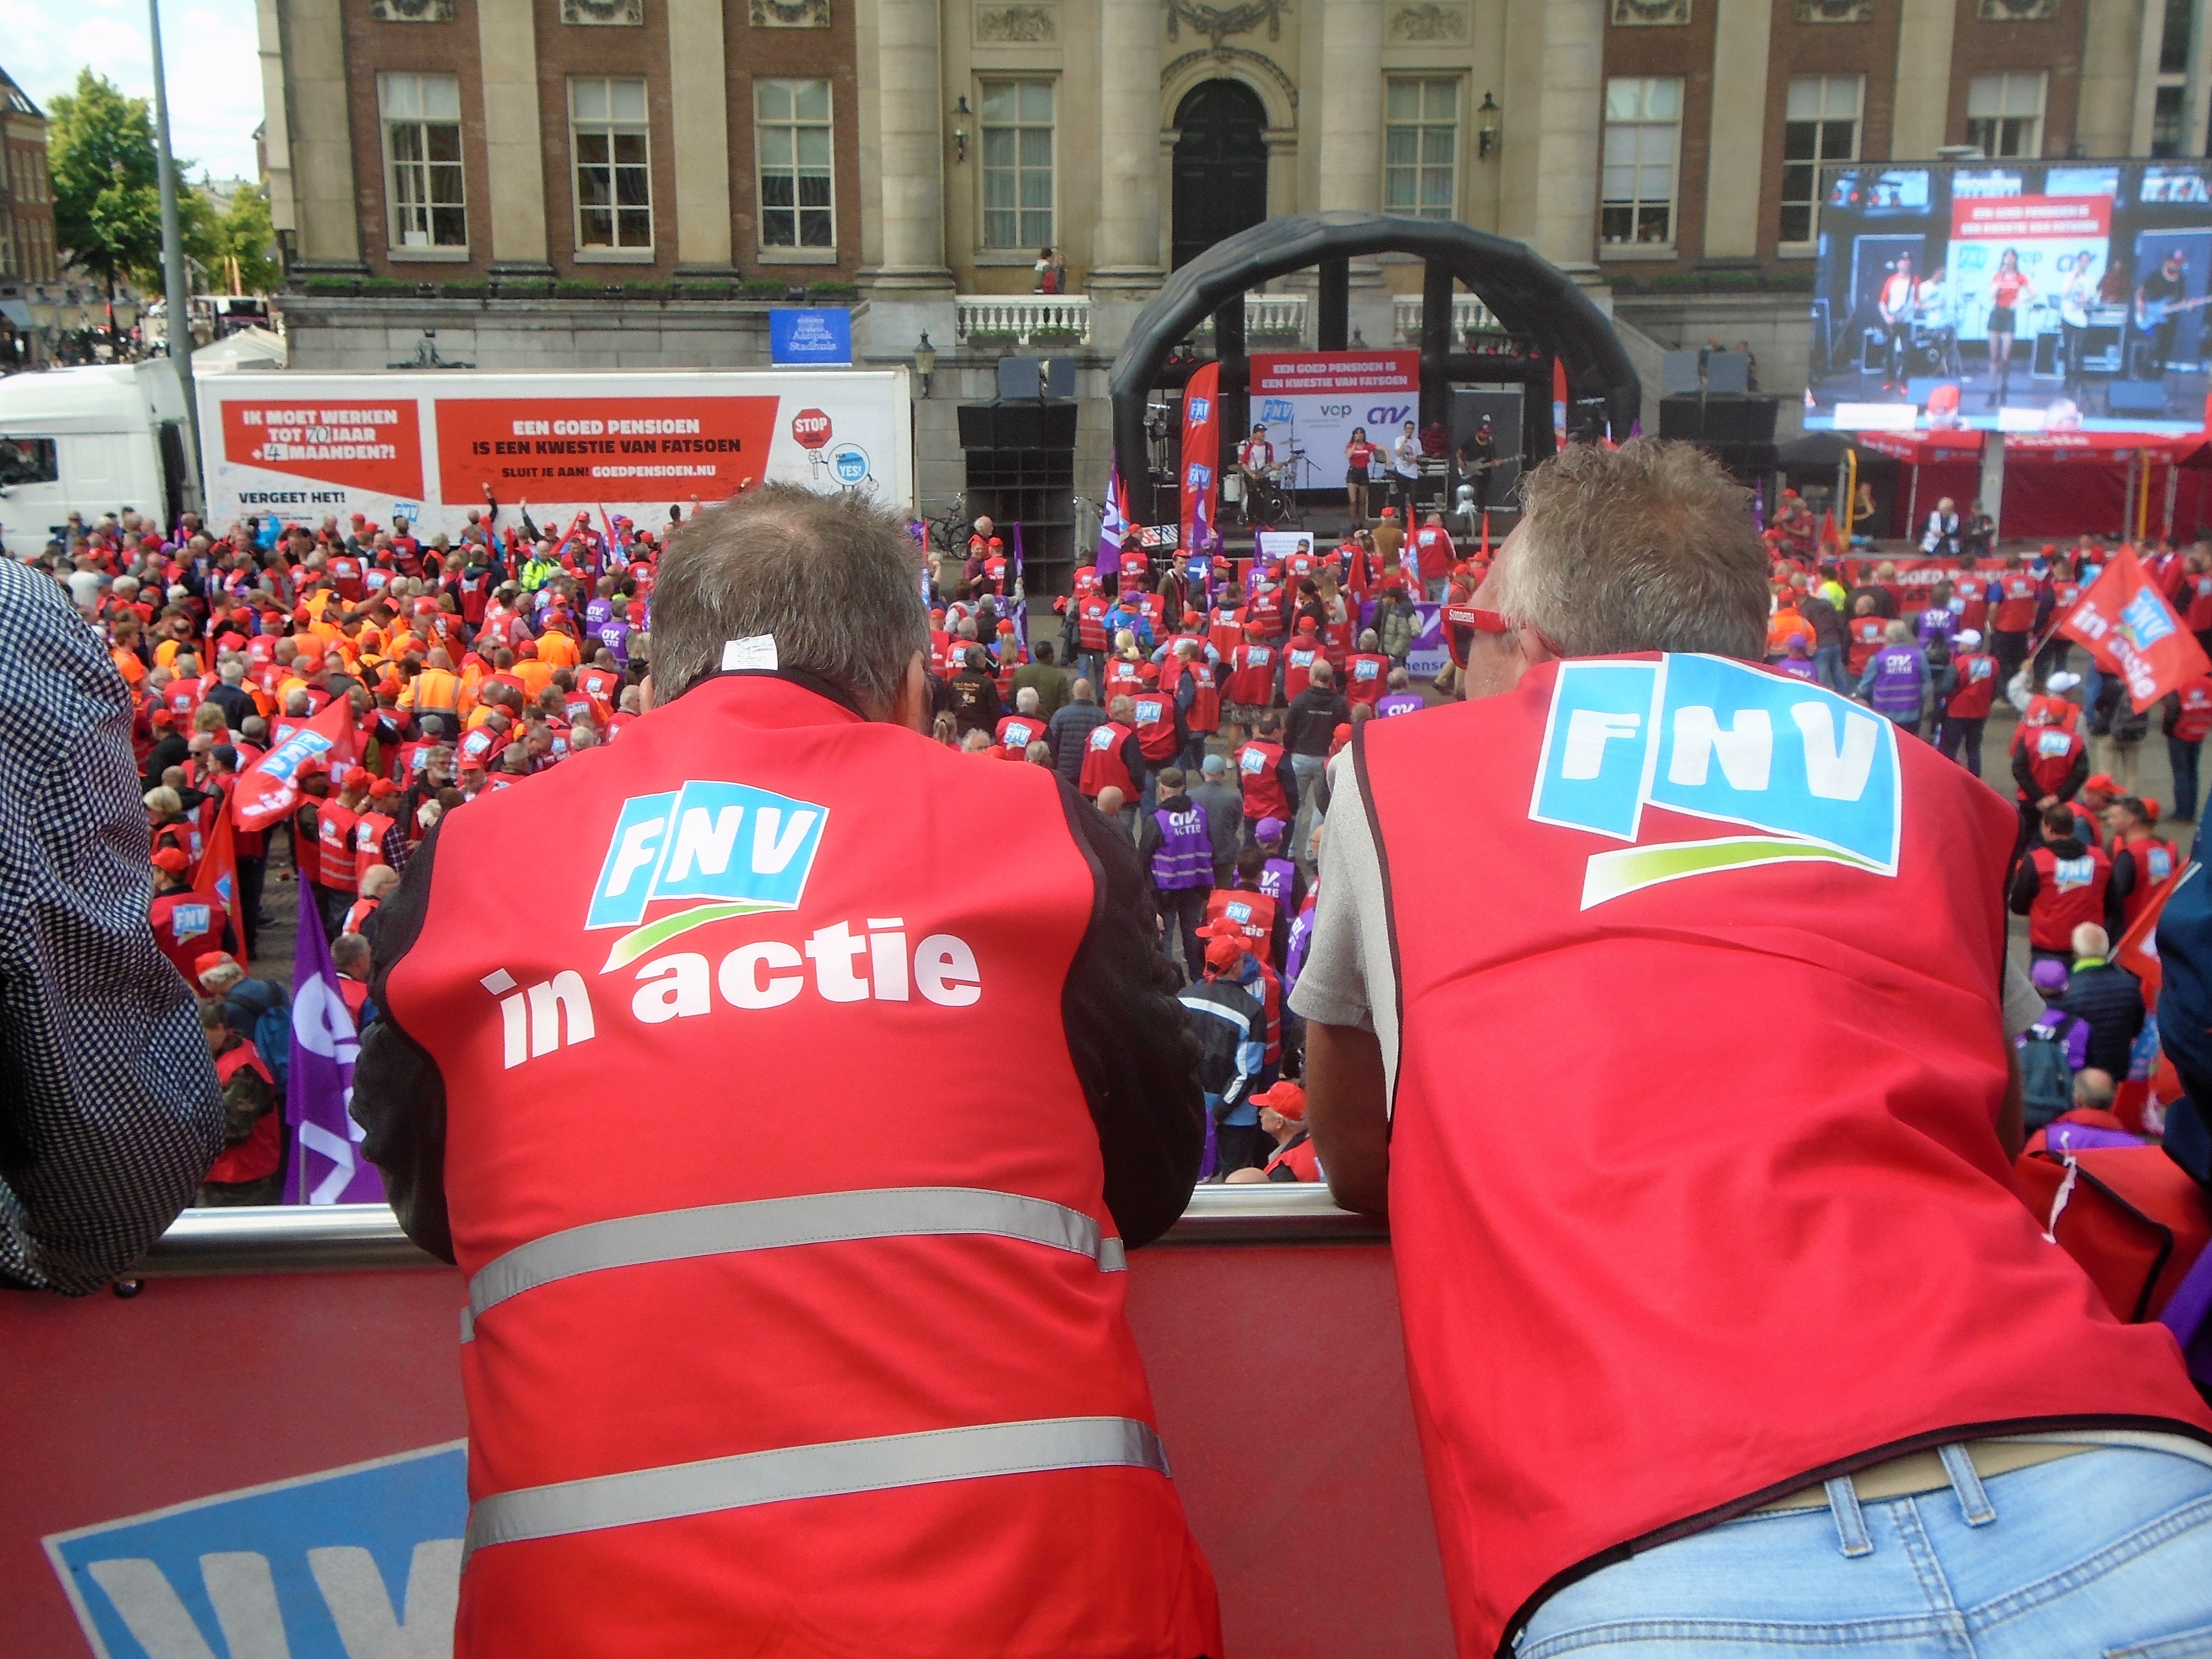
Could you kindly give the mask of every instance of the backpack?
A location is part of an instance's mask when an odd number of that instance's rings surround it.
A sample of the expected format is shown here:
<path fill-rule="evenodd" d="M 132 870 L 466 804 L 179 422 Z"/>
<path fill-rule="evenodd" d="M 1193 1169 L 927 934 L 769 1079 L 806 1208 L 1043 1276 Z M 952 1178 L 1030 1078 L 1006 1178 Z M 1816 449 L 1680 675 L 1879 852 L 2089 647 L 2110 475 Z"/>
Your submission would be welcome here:
<path fill-rule="evenodd" d="M 2072 1090 L 2074 1074 L 2066 1054 L 2068 1039 L 2073 1028 L 2081 1023 L 2077 1016 L 2055 1009 L 2017 1038 L 2026 1127 L 2031 1132 L 2044 1127 L 2073 1106 Z"/>
<path fill-rule="evenodd" d="M 249 978 L 232 987 L 226 1002 L 233 1029 L 239 1029 L 238 1015 L 242 1012 L 252 1015 L 251 1030 L 240 1032 L 250 1040 L 273 1076 L 279 1104 L 287 1096 L 292 1028 L 290 1000 L 283 988 L 270 981 Z"/>

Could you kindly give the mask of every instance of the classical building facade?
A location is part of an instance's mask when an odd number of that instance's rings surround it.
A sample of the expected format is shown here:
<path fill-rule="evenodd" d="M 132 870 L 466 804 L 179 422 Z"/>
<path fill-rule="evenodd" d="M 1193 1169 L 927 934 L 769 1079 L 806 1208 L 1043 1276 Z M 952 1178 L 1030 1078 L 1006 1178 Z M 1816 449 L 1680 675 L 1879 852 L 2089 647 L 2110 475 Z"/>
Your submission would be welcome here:
<path fill-rule="evenodd" d="M 926 491 L 939 498 L 959 486 L 953 404 L 993 398 L 999 356 L 1034 348 L 1074 354 L 1083 365 L 1077 477 L 1094 489 L 1103 465 L 1103 375 L 1137 310 L 1176 264 L 1263 216 L 1337 209 L 1452 218 L 1528 243 L 1608 303 L 1636 354 L 1717 337 L 1751 343 L 1769 391 L 1799 387 L 1823 162 L 1927 157 L 1968 143 L 1994 155 L 2203 155 L 2211 115 L 2212 0 L 259 0 L 272 207 L 293 260 L 295 363 L 382 368 L 432 332 L 446 357 L 499 367 L 745 365 L 765 357 L 764 301 L 798 291 L 854 303 L 862 360 L 910 362 L 926 334 L 940 362 L 921 431 Z M 1353 272 L 1353 323 L 1368 345 L 1409 337 L 1419 323 L 1419 267 L 1382 260 Z M 1257 332 L 1311 341 L 1312 312 L 1295 276 L 1249 300 Z M 1066 264 L 1066 295 L 1041 298 L 1036 266 L 1047 246 Z"/>

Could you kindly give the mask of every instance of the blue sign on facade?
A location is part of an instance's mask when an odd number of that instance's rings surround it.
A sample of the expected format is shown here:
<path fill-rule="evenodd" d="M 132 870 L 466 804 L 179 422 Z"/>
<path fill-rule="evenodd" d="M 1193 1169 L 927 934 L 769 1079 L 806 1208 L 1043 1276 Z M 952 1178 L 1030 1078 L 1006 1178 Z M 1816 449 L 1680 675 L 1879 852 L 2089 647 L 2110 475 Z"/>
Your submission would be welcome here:
<path fill-rule="evenodd" d="M 850 366 L 853 361 L 850 312 L 842 307 L 818 309 L 772 307 L 769 313 L 771 362 L 776 367 L 822 366 Z"/>
<path fill-rule="evenodd" d="M 231 1493 L 46 1538 L 44 1545 L 95 1650 L 109 1659 L 210 1659 L 224 1653 L 288 1654 L 290 1659 L 368 1659 L 368 1655 L 450 1653 L 467 1510 L 465 1443 L 456 1443 Z"/>

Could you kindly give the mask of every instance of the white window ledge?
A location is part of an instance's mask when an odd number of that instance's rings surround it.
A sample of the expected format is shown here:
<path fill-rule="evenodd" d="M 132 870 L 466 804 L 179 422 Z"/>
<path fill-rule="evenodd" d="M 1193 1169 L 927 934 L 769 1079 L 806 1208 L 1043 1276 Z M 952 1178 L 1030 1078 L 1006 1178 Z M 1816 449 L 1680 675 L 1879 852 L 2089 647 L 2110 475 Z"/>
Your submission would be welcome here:
<path fill-rule="evenodd" d="M 1011 267 L 1034 267 L 1038 252 L 1034 248 L 1026 249 L 993 247 L 975 249 L 971 262 L 977 267 L 1006 268 Z"/>
<path fill-rule="evenodd" d="M 757 263 L 763 264 L 806 265 L 835 265 L 838 261 L 838 251 L 834 248 L 764 247 L 758 250 L 757 256 Z"/>
<path fill-rule="evenodd" d="M 387 248 L 386 258 L 392 263 L 418 263 L 465 264 L 470 262 L 471 252 L 465 246 L 430 246 L 392 245 Z"/>
<path fill-rule="evenodd" d="M 651 264 L 656 261 L 656 252 L 651 249 L 578 248 L 571 256 L 578 264 Z"/>
<path fill-rule="evenodd" d="M 1673 261 L 1678 257 L 1676 244 L 1668 242 L 1662 244 L 1632 243 L 1601 243 L 1598 247 L 1598 256 L 1601 261 Z"/>

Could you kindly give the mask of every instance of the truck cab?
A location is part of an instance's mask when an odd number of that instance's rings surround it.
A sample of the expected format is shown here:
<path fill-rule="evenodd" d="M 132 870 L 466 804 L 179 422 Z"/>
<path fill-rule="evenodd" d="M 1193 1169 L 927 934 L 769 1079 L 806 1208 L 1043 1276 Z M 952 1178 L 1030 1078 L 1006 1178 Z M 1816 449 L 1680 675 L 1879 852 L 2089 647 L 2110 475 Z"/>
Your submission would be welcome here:
<path fill-rule="evenodd" d="M 184 405 L 173 366 L 165 359 L 15 374 L 0 380 L 0 539 L 17 557 L 35 554 L 61 532 L 72 509 L 91 520 L 101 514 L 134 509 L 172 526 L 185 506 L 188 473 Z"/>

